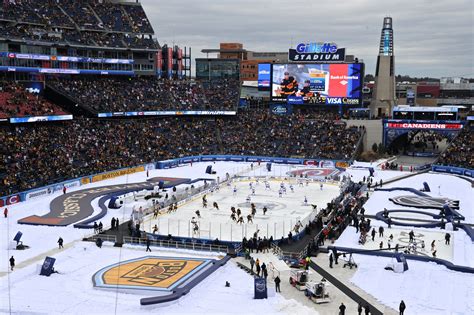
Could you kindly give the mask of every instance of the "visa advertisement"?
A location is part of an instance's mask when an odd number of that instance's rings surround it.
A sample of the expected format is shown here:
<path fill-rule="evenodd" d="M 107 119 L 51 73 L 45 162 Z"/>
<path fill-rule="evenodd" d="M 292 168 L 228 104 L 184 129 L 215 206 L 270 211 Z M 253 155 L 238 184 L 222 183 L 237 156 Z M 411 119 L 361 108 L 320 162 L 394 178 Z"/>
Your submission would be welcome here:
<path fill-rule="evenodd" d="M 258 90 L 261 91 L 268 91 L 270 90 L 271 82 L 271 64 L 266 63 L 264 64 L 258 64 Z"/>
<path fill-rule="evenodd" d="M 286 102 L 293 105 L 361 105 L 361 95 L 364 65 L 360 63 L 352 64 L 272 64 L 271 100 L 277 102 Z"/>

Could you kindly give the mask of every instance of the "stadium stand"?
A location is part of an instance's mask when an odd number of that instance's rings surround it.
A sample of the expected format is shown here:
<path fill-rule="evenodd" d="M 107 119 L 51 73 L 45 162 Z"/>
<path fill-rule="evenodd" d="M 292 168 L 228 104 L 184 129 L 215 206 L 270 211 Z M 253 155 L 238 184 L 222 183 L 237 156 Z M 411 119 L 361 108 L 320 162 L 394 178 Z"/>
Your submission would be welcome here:
<path fill-rule="evenodd" d="M 208 81 L 184 81 L 160 80 L 151 77 L 131 78 L 89 78 L 82 77 L 70 79 L 54 80 L 47 82 L 50 86 L 68 95 L 73 99 L 99 112 L 143 111 L 156 110 L 235 110 L 238 103 L 240 86 L 238 81 L 227 79 Z"/>
<path fill-rule="evenodd" d="M 142 33 L 149 34 L 154 33 L 153 29 L 143 9 L 140 5 L 126 5 L 122 7 L 128 15 L 131 21 L 132 28 L 135 33 Z"/>
<path fill-rule="evenodd" d="M 136 3 L 115 3 L 91 0 L 87 1 L 80 1 L 64 0 L 60 1 L 46 0 L 18 0 L 14 2 L 6 1 L 0 8 L 0 37 L 23 41 L 27 40 L 68 45 L 79 45 L 103 47 L 151 49 L 159 48 L 157 42 L 149 36 L 155 33 L 141 5 Z"/>
<path fill-rule="evenodd" d="M 218 120 L 221 131 L 222 139 L 225 140 L 224 154 L 243 154 L 240 152 L 247 152 L 246 154 L 278 156 L 288 156 L 311 157 L 338 159 L 350 159 L 356 148 L 355 147 L 360 136 L 360 132 L 355 126 L 347 129 L 344 122 L 338 120 L 337 115 L 329 112 L 315 112 L 303 114 L 297 111 L 292 116 L 276 116 L 268 111 L 251 112 L 240 114 L 235 120 Z"/>
<path fill-rule="evenodd" d="M 43 98 L 42 96 L 36 95 L 26 91 L 24 86 L 21 85 L 14 82 L 0 82 L 0 118 L 31 116 L 54 115 L 59 115 L 66 114 L 66 112 L 58 106 Z"/>
<path fill-rule="evenodd" d="M 455 139 L 441 156 L 438 162 L 438 164 L 461 167 L 469 169 L 474 169 L 474 133 L 468 128 L 470 127 L 465 127 L 461 132 Z"/>
<path fill-rule="evenodd" d="M 267 114 L 268 110 L 254 110 L 241 113 L 237 116 L 219 119 L 171 117 L 156 119 L 126 120 L 110 120 L 82 119 L 52 124 L 41 124 L 29 126 L 0 126 L 0 138 L 5 139 L 0 145 L 0 180 L 4 183 L 0 187 L 0 195 L 5 195 L 77 177 L 144 163 L 192 155 L 211 154 L 264 155 L 288 157 L 322 152 L 324 158 L 344 158 L 351 155 L 361 135 L 355 128 L 346 129 L 339 121 L 333 121 L 329 114 L 312 114 L 302 115 L 298 113 L 291 117 Z M 285 134 L 288 139 L 303 131 L 306 136 L 300 137 L 290 145 L 282 140 Z M 326 139 L 321 146 L 310 135 L 316 133 L 320 137 Z M 295 131 L 289 131 L 295 126 Z"/>

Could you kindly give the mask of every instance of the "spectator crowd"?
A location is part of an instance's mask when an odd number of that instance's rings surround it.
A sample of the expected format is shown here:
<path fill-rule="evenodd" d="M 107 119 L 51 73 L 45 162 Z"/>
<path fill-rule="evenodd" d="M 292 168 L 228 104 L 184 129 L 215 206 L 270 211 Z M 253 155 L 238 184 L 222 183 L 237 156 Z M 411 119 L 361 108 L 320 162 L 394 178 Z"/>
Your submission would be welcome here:
<path fill-rule="evenodd" d="M 443 165 L 456 166 L 462 167 L 470 169 L 474 169 L 474 134 L 472 130 L 469 126 L 466 126 L 454 140 L 447 149 L 440 157 L 438 163 Z"/>
<path fill-rule="evenodd" d="M 73 99 L 97 112 L 147 111 L 164 110 L 235 110 L 238 103 L 240 86 L 238 81 L 227 79 L 208 81 L 183 81 L 163 80 L 147 77 L 139 78 L 79 78 L 50 81 L 50 85 L 66 94 Z"/>
<path fill-rule="evenodd" d="M 311 137 L 302 137 L 292 145 L 282 144 L 283 132 L 289 132 L 286 136 L 290 138 L 295 135 L 290 128 L 294 125 L 307 134 L 317 133 L 326 139 L 323 144 L 326 149 L 323 153 L 323 158 L 342 158 L 351 154 L 360 136 L 354 129 L 346 129 L 338 123 L 334 123 L 337 130 L 318 127 L 318 114 L 289 118 L 284 116 L 264 114 L 265 110 L 240 114 L 235 117 L 215 119 L 208 118 L 167 117 L 158 119 L 118 120 L 80 119 L 54 124 L 44 124 L 21 126 L 0 126 L 0 171 L 0 195 L 5 195 L 70 179 L 92 174 L 150 162 L 192 155 L 212 154 L 264 155 L 289 157 L 304 154 L 310 157 L 313 152 L 323 152 L 318 147 L 319 142 Z M 342 144 L 339 138 L 331 138 L 327 135 L 336 132 L 344 138 L 352 140 Z M 276 130 L 281 130 L 275 140 L 271 138 Z M 327 119 L 324 126 L 330 126 L 327 115 L 321 115 Z M 315 121 L 306 127 L 306 120 Z M 302 123 L 306 129 L 299 127 Z M 265 118 L 265 123 L 259 120 Z"/>
<path fill-rule="evenodd" d="M 0 118 L 4 118 L 28 116 L 59 115 L 66 114 L 66 112 L 56 105 L 48 101 L 38 94 L 29 92 L 25 86 L 11 81 L 7 82 L 3 81 L 0 84 Z"/>

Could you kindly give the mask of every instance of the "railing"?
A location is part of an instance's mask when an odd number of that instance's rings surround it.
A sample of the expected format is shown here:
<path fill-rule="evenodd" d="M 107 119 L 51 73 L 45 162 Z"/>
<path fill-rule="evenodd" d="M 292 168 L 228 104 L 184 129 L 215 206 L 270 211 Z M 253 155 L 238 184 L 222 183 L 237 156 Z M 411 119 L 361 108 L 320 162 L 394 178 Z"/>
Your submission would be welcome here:
<path fill-rule="evenodd" d="M 351 162 L 355 160 L 358 155 L 362 152 L 363 148 L 363 140 L 366 134 L 366 132 L 365 128 L 361 130 L 363 131 L 361 132 L 360 133 L 360 137 L 356 145 L 356 148 L 350 159 Z"/>
<path fill-rule="evenodd" d="M 273 279 L 277 276 L 280 276 L 280 271 L 277 269 L 276 268 L 272 262 L 269 262 L 268 265 L 268 269 L 270 270 L 271 274 L 270 274 L 272 279 Z"/>
<path fill-rule="evenodd" d="M 149 240 L 151 246 L 163 247 L 168 248 L 182 249 L 202 251 L 207 251 L 218 252 L 229 253 L 229 249 L 227 246 L 210 244 L 192 243 L 181 242 L 168 240 Z M 146 245 L 148 239 L 141 238 L 124 236 L 123 238 L 124 244 Z"/>
<path fill-rule="evenodd" d="M 271 245 L 272 253 L 277 256 L 277 257 L 281 259 L 283 256 L 283 252 L 281 248 L 280 247 L 273 243 L 271 243 Z"/>

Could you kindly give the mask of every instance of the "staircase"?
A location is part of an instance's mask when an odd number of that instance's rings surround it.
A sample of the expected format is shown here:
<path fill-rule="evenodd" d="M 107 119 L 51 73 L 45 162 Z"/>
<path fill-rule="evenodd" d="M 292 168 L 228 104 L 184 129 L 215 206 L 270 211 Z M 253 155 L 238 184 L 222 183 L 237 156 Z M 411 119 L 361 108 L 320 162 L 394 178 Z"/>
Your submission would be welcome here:
<path fill-rule="evenodd" d="M 236 262 L 237 266 L 244 271 L 249 274 L 253 276 L 257 276 L 257 274 L 248 267 L 242 264 L 243 263 Z"/>
<path fill-rule="evenodd" d="M 215 121 L 216 127 L 216 134 L 218 146 L 218 150 L 220 154 L 224 154 L 224 148 L 222 138 L 220 127 L 217 121 Z"/>

